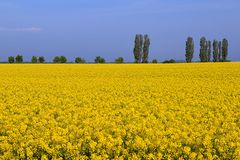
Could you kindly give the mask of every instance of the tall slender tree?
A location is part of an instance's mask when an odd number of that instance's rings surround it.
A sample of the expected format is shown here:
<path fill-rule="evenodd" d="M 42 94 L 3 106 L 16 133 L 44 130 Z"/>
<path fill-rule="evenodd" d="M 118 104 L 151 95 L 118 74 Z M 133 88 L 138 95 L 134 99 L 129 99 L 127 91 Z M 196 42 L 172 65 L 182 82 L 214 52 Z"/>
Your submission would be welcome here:
<path fill-rule="evenodd" d="M 207 42 L 205 37 L 202 37 L 200 40 L 200 55 L 199 53 L 200 61 L 203 62 L 207 62 Z"/>
<path fill-rule="evenodd" d="M 150 40 L 147 34 L 145 35 L 144 36 L 144 41 L 143 50 L 142 63 L 148 63 L 149 48 L 150 46 Z"/>
<path fill-rule="evenodd" d="M 228 51 L 228 41 L 225 37 L 222 42 L 222 61 L 227 61 Z"/>
<path fill-rule="evenodd" d="M 218 53 L 219 55 L 219 45 L 217 40 L 214 40 L 213 45 L 213 62 L 218 62 L 219 58 L 218 60 L 219 57 Z"/>
<path fill-rule="evenodd" d="M 186 43 L 186 50 L 185 48 L 186 52 L 185 57 L 186 57 L 186 61 L 187 63 L 191 63 L 193 58 L 194 50 L 194 42 L 192 37 L 188 37 Z"/>
<path fill-rule="evenodd" d="M 218 61 L 221 62 L 222 60 L 222 42 L 220 40 L 218 43 Z"/>
<path fill-rule="evenodd" d="M 139 58 L 139 62 L 137 63 L 141 63 L 143 55 L 143 47 L 144 41 L 143 36 L 141 33 L 139 36 L 139 41 L 140 39 L 139 44 L 139 51 L 140 49 Z"/>
<path fill-rule="evenodd" d="M 140 63 L 141 61 L 142 47 L 142 42 L 143 44 L 142 40 L 143 42 L 142 37 L 142 35 L 138 34 L 137 34 L 135 38 L 135 42 L 134 51 L 133 49 L 135 61 L 136 63 Z"/>
<path fill-rule="evenodd" d="M 207 54 L 208 52 L 207 58 L 207 62 L 210 62 L 211 60 L 211 51 L 212 53 L 211 48 L 211 44 L 212 46 L 211 41 L 208 41 L 207 44 Z"/>

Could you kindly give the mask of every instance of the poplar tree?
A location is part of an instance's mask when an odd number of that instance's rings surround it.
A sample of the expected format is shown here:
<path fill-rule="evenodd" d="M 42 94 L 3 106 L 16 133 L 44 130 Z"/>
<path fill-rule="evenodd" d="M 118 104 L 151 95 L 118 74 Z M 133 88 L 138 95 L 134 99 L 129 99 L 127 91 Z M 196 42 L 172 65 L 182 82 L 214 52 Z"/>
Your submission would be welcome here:
<path fill-rule="evenodd" d="M 207 42 L 205 37 L 202 37 L 200 40 L 200 55 L 199 53 L 200 61 L 203 62 L 207 62 Z"/>
<path fill-rule="evenodd" d="M 218 46 L 218 61 L 221 62 L 222 60 L 222 43 L 223 42 L 219 41 Z"/>
<path fill-rule="evenodd" d="M 222 61 L 227 61 L 228 51 L 228 41 L 225 37 L 222 42 Z"/>
<path fill-rule="evenodd" d="M 134 53 L 135 62 L 138 63 L 140 63 L 141 62 L 142 52 L 143 38 L 141 34 L 137 34 L 135 38 L 135 46 L 133 51 Z"/>
<path fill-rule="evenodd" d="M 213 45 L 213 62 L 218 62 L 218 60 L 219 54 L 218 56 L 219 52 L 219 48 L 218 41 L 216 40 L 214 40 Z"/>
<path fill-rule="evenodd" d="M 207 56 L 207 61 L 210 62 L 211 60 L 211 51 L 212 53 L 211 48 L 211 44 L 212 46 L 211 41 L 208 41 L 207 46 L 208 50 L 207 48 L 208 55 Z"/>
<path fill-rule="evenodd" d="M 191 63 L 193 58 L 194 50 L 194 42 L 192 37 L 188 37 L 186 43 L 186 50 L 185 48 L 186 52 L 185 57 L 186 57 L 186 61 L 187 63 Z"/>
<path fill-rule="evenodd" d="M 139 59 L 138 63 L 141 63 L 143 55 L 143 46 L 144 40 L 143 39 L 143 35 L 140 34 L 139 37 Z"/>
<path fill-rule="evenodd" d="M 150 46 L 150 40 L 147 34 L 145 35 L 144 36 L 144 41 L 143 50 L 142 63 L 148 63 L 149 48 Z"/>

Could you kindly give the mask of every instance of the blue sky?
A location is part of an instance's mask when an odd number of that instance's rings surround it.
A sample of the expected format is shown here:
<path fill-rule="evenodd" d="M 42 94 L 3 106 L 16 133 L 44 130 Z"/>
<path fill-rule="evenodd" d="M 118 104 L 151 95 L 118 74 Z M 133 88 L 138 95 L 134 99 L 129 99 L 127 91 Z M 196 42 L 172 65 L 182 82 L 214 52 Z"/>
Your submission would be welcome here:
<path fill-rule="evenodd" d="M 133 50 L 135 34 L 140 33 L 145 34 L 149 34 L 151 40 L 150 55 L 150 59 L 156 58 L 162 60 L 173 58 L 179 60 L 184 60 L 185 48 L 185 41 L 188 36 L 193 36 L 195 43 L 195 49 L 194 60 L 199 60 L 199 40 L 201 36 L 205 36 L 209 40 L 227 38 L 229 41 L 229 58 L 233 60 L 240 60 L 240 21 L 238 20 L 240 15 L 240 1 L 238 0 L 172 0 L 69 0 L 1 0 L 0 3 L 0 61 L 6 61 L 8 56 L 13 55 L 20 54 L 24 55 L 24 60 L 30 60 L 32 55 L 40 56 L 43 55 L 50 62 L 55 55 L 65 55 L 70 61 L 74 61 L 74 57 L 78 56 L 83 57 L 88 61 L 93 61 L 95 57 L 99 55 L 105 57 L 107 61 L 112 61 L 117 57 L 122 56 L 127 61 L 133 61 Z"/>

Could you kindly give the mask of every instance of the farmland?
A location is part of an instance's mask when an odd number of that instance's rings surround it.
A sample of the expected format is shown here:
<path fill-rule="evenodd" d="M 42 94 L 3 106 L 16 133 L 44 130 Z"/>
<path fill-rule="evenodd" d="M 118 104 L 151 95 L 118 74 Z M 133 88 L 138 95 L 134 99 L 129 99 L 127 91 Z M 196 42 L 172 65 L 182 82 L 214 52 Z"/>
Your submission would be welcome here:
<path fill-rule="evenodd" d="M 43 159 L 175 159 L 240 159 L 240 63 L 198 63 L 194 64 L 126 64 L 121 65 L 109 64 L 91 64 L 87 65 L 69 64 L 14 64 L 10 65 L 6 64 L 0 65 L 0 159 L 30 159 L 34 158 Z"/>

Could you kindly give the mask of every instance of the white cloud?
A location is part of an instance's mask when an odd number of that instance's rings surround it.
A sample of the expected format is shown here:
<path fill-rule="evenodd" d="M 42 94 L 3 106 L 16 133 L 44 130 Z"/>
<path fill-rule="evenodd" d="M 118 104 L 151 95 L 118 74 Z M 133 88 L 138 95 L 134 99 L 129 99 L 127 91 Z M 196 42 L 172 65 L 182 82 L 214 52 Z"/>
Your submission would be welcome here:
<path fill-rule="evenodd" d="M 0 31 L 4 31 L 19 32 L 37 32 L 42 31 L 42 28 L 36 27 L 30 27 L 16 28 L 12 28 L 0 27 Z"/>

